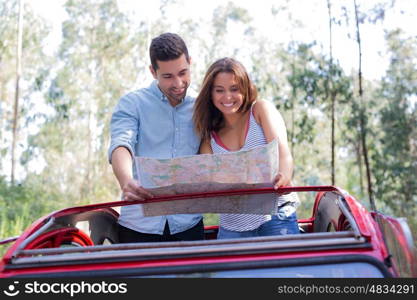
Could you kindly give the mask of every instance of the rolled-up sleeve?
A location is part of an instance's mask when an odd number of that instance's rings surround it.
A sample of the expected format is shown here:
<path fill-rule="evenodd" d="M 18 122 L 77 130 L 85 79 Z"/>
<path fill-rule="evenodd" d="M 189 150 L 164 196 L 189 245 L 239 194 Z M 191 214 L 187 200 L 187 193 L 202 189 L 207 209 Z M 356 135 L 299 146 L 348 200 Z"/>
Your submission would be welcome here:
<path fill-rule="evenodd" d="M 138 108 L 135 102 L 138 100 L 134 93 L 131 93 L 121 98 L 119 102 L 115 108 L 111 118 L 110 129 L 111 140 L 108 152 L 108 159 L 110 164 L 111 162 L 112 154 L 115 149 L 122 146 L 128 149 L 133 157 L 135 156 L 135 146 L 137 142 L 139 128 L 140 124 Z"/>

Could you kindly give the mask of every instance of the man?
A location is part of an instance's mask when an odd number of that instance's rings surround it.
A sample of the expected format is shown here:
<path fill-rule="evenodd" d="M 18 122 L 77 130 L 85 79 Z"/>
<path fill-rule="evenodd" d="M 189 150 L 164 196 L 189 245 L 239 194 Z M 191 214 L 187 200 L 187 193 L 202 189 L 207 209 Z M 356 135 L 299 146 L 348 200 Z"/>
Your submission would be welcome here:
<path fill-rule="evenodd" d="M 148 199 L 152 197 L 151 193 L 141 186 L 137 179 L 136 169 L 132 168 L 134 156 L 141 156 L 159 158 L 169 158 L 197 154 L 200 140 L 194 131 L 192 120 L 192 112 L 195 99 L 186 95 L 190 82 L 190 69 L 191 59 L 184 41 L 177 34 L 165 33 L 152 40 L 150 47 L 151 73 L 155 79 L 150 86 L 127 94 L 121 98 L 113 113 L 111 121 L 111 142 L 109 150 L 109 159 L 116 177 L 121 187 L 123 200 L 127 201 Z M 121 243 L 187 240 L 196 240 L 204 238 L 202 215 L 191 214 L 148 217 L 143 216 L 142 205 L 131 205 L 122 207 L 119 219 L 119 238 Z"/>

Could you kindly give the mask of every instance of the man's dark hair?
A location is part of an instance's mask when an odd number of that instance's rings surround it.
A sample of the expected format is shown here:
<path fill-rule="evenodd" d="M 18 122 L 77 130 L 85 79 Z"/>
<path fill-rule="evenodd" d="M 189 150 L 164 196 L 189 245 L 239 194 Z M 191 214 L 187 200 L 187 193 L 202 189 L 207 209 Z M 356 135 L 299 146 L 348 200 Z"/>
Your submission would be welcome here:
<path fill-rule="evenodd" d="M 167 61 L 179 58 L 183 54 L 185 54 L 185 57 L 188 63 L 190 61 L 189 58 L 188 50 L 182 38 L 176 34 L 172 33 L 164 33 L 157 37 L 152 40 L 149 51 L 150 51 L 150 57 L 152 66 L 155 71 L 158 69 L 157 60 L 162 61 Z"/>

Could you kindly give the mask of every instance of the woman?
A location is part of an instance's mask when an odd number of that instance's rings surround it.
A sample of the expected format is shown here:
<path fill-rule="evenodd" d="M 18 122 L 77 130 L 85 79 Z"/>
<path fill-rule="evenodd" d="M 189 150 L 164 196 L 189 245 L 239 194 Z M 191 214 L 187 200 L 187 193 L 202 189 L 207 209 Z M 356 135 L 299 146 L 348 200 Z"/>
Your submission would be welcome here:
<path fill-rule="evenodd" d="M 277 138 L 279 146 L 279 173 L 274 181 L 274 188 L 288 185 L 291 180 L 293 169 L 293 160 L 287 142 L 287 137 L 285 124 L 280 114 L 271 103 L 261 100 L 257 100 L 257 91 L 250 79 L 243 65 L 232 58 L 222 58 L 211 65 L 206 73 L 201 90 L 196 100 L 193 118 L 198 133 L 202 139 L 200 154 L 215 153 L 224 153 L 250 149 L 256 146 L 263 145 Z M 257 236 L 263 236 L 299 233 L 295 210 L 299 200 L 292 194 L 277 197 L 278 210 L 276 215 L 227 214 L 221 214 L 218 239 Z"/>

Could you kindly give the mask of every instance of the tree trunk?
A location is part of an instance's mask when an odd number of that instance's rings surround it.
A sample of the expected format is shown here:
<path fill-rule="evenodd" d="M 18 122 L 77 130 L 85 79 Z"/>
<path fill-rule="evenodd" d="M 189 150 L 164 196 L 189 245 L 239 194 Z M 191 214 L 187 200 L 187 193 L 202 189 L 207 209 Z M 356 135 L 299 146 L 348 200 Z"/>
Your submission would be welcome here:
<path fill-rule="evenodd" d="M 359 54 L 359 69 L 358 73 L 359 89 L 359 96 L 361 105 L 360 110 L 360 129 L 362 148 L 365 166 L 366 168 L 366 172 L 368 187 L 368 195 L 372 210 L 375 211 L 376 209 L 373 197 L 373 192 L 371 176 L 371 171 L 368 156 L 368 152 L 366 138 L 367 131 L 366 130 L 366 123 L 365 118 L 366 108 L 363 97 L 362 78 L 362 57 L 361 44 L 359 24 L 358 13 L 358 9 L 357 5 L 356 0 L 354 0 L 355 14 L 356 25 L 357 39 Z"/>
<path fill-rule="evenodd" d="M 354 142 L 355 149 L 356 153 L 357 162 L 359 174 L 359 179 L 360 191 L 361 195 L 365 195 L 364 194 L 363 173 L 362 154 L 360 136 L 360 134 L 358 134 L 358 142 L 356 143 Z"/>
<path fill-rule="evenodd" d="M 296 152 L 294 148 L 295 146 L 294 142 L 295 132 L 295 110 L 296 100 L 295 95 L 296 93 L 294 91 L 291 101 L 292 101 L 291 116 L 291 124 L 290 143 L 290 148 L 292 152 L 293 159 L 295 162 L 295 158 Z"/>
<path fill-rule="evenodd" d="M 23 26 L 23 18 L 24 0 L 19 0 L 19 9 L 18 28 L 17 37 L 16 62 L 16 81 L 15 92 L 14 111 L 13 115 L 12 138 L 12 145 L 11 154 L 12 158 L 11 165 L 11 184 L 14 185 L 15 180 L 16 158 L 16 146 L 18 138 L 18 127 L 19 109 L 20 87 L 20 80 L 22 67 L 21 64 L 22 48 Z"/>
<path fill-rule="evenodd" d="M 336 184 L 335 175 L 335 97 L 336 95 L 334 91 L 333 78 L 333 68 L 332 45 L 332 23 L 331 4 L 330 0 L 327 0 L 329 19 L 329 53 L 330 57 L 329 76 L 329 92 L 331 103 L 331 184 L 334 185 Z"/>
<path fill-rule="evenodd" d="M 5 84 L 0 75 L 0 144 L 2 144 L 4 136 L 3 135 L 5 123 L 5 119 L 6 113 L 5 115 L 6 100 L 5 102 L 6 96 L 6 89 Z M 3 158 L 0 154 L 0 169 L 3 169 L 3 164 L 2 166 Z M 0 152 L 2 150 L 1 146 L 0 148 Z M 1 66 L 1 60 L 0 62 L 0 68 Z M 3 101 L 4 98 L 4 103 Z"/>

